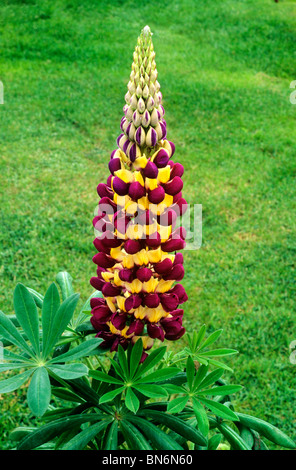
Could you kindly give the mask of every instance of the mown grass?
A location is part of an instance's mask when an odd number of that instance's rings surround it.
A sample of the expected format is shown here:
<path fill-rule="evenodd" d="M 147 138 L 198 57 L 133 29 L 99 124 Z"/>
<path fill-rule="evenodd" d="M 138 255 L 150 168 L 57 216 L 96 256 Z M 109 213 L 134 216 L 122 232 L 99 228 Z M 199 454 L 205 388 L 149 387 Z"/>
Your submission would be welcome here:
<path fill-rule="evenodd" d="M 94 274 L 92 214 L 97 202 L 96 185 L 108 176 L 107 163 L 117 137 L 134 45 L 142 27 L 149 23 L 152 30 L 160 81 L 164 97 L 169 138 L 175 142 L 177 150 L 175 158 L 185 166 L 185 196 L 189 202 L 203 204 L 203 243 L 200 251 L 185 251 L 186 276 L 184 281 L 189 297 L 185 312 L 185 323 L 189 332 L 206 322 L 209 330 L 224 328 L 221 344 L 236 348 L 241 352 L 231 362 L 235 371 L 229 379 L 246 387 L 235 399 L 240 409 L 272 422 L 295 438 L 295 366 L 289 362 L 289 343 L 296 338 L 295 315 L 295 150 L 295 107 L 289 102 L 290 82 L 295 79 L 296 2 L 264 0 L 185 0 L 156 2 L 73 0 L 30 1 L 2 0 L 0 8 L 0 28 L 1 36 L 0 79 L 4 85 L 4 105 L 0 105 L 1 133 L 0 189 L 1 193 L 1 310 L 12 314 L 12 292 L 17 281 L 44 292 L 59 270 L 67 270 L 75 280 L 75 286 L 84 299 L 90 294 L 89 278 Z M 17 404 L 14 396 L 2 395 L 0 412 L 1 447 L 6 449 L 9 430 L 25 420 L 24 403 Z M 182 347 L 181 342 L 170 347 Z"/>

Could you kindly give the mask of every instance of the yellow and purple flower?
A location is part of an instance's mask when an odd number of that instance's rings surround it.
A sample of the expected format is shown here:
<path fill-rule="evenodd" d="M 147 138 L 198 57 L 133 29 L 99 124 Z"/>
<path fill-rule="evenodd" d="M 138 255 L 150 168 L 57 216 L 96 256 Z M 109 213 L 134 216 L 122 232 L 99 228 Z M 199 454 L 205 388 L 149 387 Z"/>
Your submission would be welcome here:
<path fill-rule="evenodd" d="M 103 298 L 92 298 L 91 303 L 92 312 L 91 323 L 97 331 L 97 336 L 104 339 L 103 345 L 112 351 L 117 350 L 119 344 L 126 348 L 130 342 L 135 343 L 141 336 L 145 350 L 151 348 L 155 339 L 177 340 L 184 334 L 185 330 L 182 324 L 183 310 L 178 307 L 188 299 L 184 288 L 180 282 L 184 277 L 183 256 L 177 252 L 185 247 L 186 230 L 176 226 L 178 217 L 186 211 L 187 204 L 182 195 L 183 184 L 182 177 L 184 170 L 183 165 L 172 160 L 175 150 L 174 144 L 167 140 L 166 122 L 164 118 L 165 111 L 162 105 L 162 96 L 157 78 L 155 55 L 150 28 L 146 26 L 138 39 L 133 58 L 133 63 L 125 99 L 124 114 L 120 126 L 122 132 L 117 139 L 117 148 L 111 154 L 109 165 L 110 175 L 105 184 L 99 184 L 97 190 L 100 198 L 97 215 L 93 221 L 94 227 L 100 234 L 93 240 L 98 253 L 92 258 L 97 267 L 97 276 L 91 278 L 91 285 L 103 294 Z"/>

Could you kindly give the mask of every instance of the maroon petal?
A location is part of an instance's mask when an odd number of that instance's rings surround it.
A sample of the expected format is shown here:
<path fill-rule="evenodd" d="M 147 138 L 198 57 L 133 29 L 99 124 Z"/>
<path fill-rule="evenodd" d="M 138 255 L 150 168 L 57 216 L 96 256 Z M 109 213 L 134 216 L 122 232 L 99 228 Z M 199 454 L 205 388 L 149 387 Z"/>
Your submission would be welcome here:
<path fill-rule="evenodd" d="M 119 295 L 121 292 L 121 288 L 113 285 L 109 282 L 106 282 L 102 288 L 102 292 L 105 297 L 113 297 Z"/>
<path fill-rule="evenodd" d="M 172 269 L 173 265 L 172 261 L 168 258 L 167 258 L 162 261 L 158 263 L 157 262 L 154 266 L 155 271 L 159 274 L 162 275 L 167 273 Z"/>
<path fill-rule="evenodd" d="M 90 305 L 92 309 L 98 306 L 106 305 L 105 304 L 105 299 L 101 297 L 92 297 L 90 301 Z"/>
<path fill-rule="evenodd" d="M 139 241 L 135 240 L 127 240 L 124 245 L 124 247 L 125 251 L 129 254 L 135 254 L 141 250 L 141 245 Z"/>
<path fill-rule="evenodd" d="M 183 165 L 177 162 L 173 165 L 171 172 L 171 179 L 172 179 L 176 176 L 182 177 L 184 173 L 184 169 Z"/>
<path fill-rule="evenodd" d="M 158 173 L 158 169 L 155 163 L 149 161 L 146 166 L 144 170 L 143 171 L 145 177 L 153 179 L 157 178 Z"/>
<path fill-rule="evenodd" d="M 111 199 L 113 199 L 113 192 L 111 188 L 106 184 L 100 183 L 97 187 L 97 191 L 100 198 L 107 197 Z"/>
<path fill-rule="evenodd" d="M 188 299 L 188 295 L 187 295 L 185 290 L 182 284 L 176 284 L 169 292 L 173 293 L 177 295 L 179 299 L 179 304 L 186 302 Z"/>
<path fill-rule="evenodd" d="M 139 268 L 136 273 L 137 278 L 142 282 L 148 282 L 152 276 L 152 271 L 148 268 L 142 267 L 144 268 Z"/>
<path fill-rule="evenodd" d="M 176 238 L 174 239 L 172 238 L 162 244 L 162 250 L 166 252 L 171 252 L 180 250 L 184 248 L 186 244 L 184 240 L 181 238 Z"/>
<path fill-rule="evenodd" d="M 179 264 L 174 266 L 173 267 L 169 274 L 167 274 L 163 276 L 164 280 L 174 280 L 179 281 L 183 279 L 185 271 L 183 265 Z"/>
<path fill-rule="evenodd" d="M 119 271 L 119 278 L 124 282 L 132 282 L 133 278 L 133 271 L 129 269 L 124 268 Z"/>
<path fill-rule="evenodd" d="M 131 323 L 129 328 L 126 333 L 128 335 L 129 335 L 133 334 L 137 336 L 141 334 L 144 328 L 144 324 L 141 320 L 137 319 Z"/>
<path fill-rule="evenodd" d="M 111 322 L 116 329 L 121 330 L 125 328 L 128 315 L 125 313 L 118 313 L 116 312 L 112 314 L 111 318 Z"/>
<path fill-rule="evenodd" d="M 165 293 L 159 295 L 162 306 L 166 312 L 170 312 L 176 309 L 178 305 L 179 301 L 179 299 L 177 295 L 172 293 Z"/>
<path fill-rule="evenodd" d="M 153 204 L 158 204 L 162 202 L 164 200 L 165 196 L 165 191 L 163 187 L 162 186 L 158 186 L 158 187 L 148 192 L 148 197 L 149 201 Z"/>
<path fill-rule="evenodd" d="M 121 245 L 122 243 L 122 241 L 116 238 L 112 231 L 107 231 L 100 237 L 99 238 L 103 244 L 105 246 L 109 248 L 115 248 Z"/>
<path fill-rule="evenodd" d="M 128 312 L 139 307 L 140 306 L 142 302 L 142 298 L 139 295 L 135 294 L 131 294 L 125 301 L 125 308 L 127 312 Z"/>
<path fill-rule="evenodd" d="M 166 193 L 173 196 L 180 192 L 181 191 L 183 187 L 183 183 L 182 179 L 178 176 L 175 176 L 172 180 L 165 184 L 164 187 Z"/>
<path fill-rule="evenodd" d="M 109 161 L 109 169 L 111 174 L 114 175 L 114 171 L 115 172 L 121 169 L 121 162 L 120 158 L 115 158 Z"/>
<path fill-rule="evenodd" d="M 147 332 L 150 337 L 154 339 L 158 339 L 161 341 L 163 341 L 165 336 L 165 334 L 161 326 L 151 323 L 147 325 Z"/>
<path fill-rule="evenodd" d="M 168 152 L 164 149 L 160 149 L 156 156 L 154 160 L 154 162 L 158 168 L 162 168 L 166 166 L 168 164 L 169 158 Z"/>
<path fill-rule="evenodd" d="M 90 279 L 90 283 L 96 290 L 101 291 L 105 283 L 102 279 L 100 279 L 97 277 L 93 277 Z"/>
<path fill-rule="evenodd" d="M 130 185 L 128 193 L 131 198 L 136 201 L 137 200 L 145 196 L 146 192 L 145 188 L 138 182 L 134 182 L 131 184 Z"/>
<path fill-rule="evenodd" d="M 113 180 L 113 188 L 116 193 L 121 196 L 127 195 L 129 190 L 129 184 L 124 182 L 120 178 L 115 176 Z"/>
<path fill-rule="evenodd" d="M 158 247 L 161 243 L 161 238 L 159 233 L 157 232 L 152 233 L 154 234 L 148 235 L 147 234 L 145 241 L 147 246 L 154 248 Z"/>
<path fill-rule="evenodd" d="M 164 226 L 168 226 L 172 225 L 175 226 L 177 218 L 177 215 L 175 211 L 170 208 L 169 208 L 163 212 L 158 218 L 159 224 Z"/>
<path fill-rule="evenodd" d="M 102 242 L 99 237 L 96 237 L 93 242 L 93 243 L 95 247 L 98 251 L 103 252 L 107 254 L 110 254 L 110 248 L 106 247 Z"/>
<path fill-rule="evenodd" d="M 158 294 L 154 293 L 149 293 L 151 294 L 147 294 L 144 298 L 144 305 L 148 307 L 149 308 L 154 308 L 158 307 L 159 303 L 160 303 L 160 299 Z"/>
<path fill-rule="evenodd" d="M 104 253 L 97 253 L 92 259 L 94 263 L 104 268 L 109 268 L 113 267 L 116 262 L 116 261 Z"/>

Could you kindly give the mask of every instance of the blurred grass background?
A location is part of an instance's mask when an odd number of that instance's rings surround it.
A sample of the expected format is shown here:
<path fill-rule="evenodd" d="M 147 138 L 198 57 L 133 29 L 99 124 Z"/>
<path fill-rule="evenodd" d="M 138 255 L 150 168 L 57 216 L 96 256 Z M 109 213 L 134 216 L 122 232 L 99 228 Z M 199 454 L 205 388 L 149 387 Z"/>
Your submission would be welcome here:
<path fill-rule="evenodd" d="M 175 159 L 185 165 L 184 195 L 191 204 L 200 203 L 203 207 L 203 242 L 200 251 L 185 251 L 185 285 L 189 298 L 185 311 L 185 325 L 189 332 L 206 322 L 209 332 L 223 327 L 220 345 L 238 349 L 241 354 L 230 360 L 235 372 L 228 379 L 245 387 L 236 399 L 239 409 L 270 421 L 295 438 L 295 366 L 289 362 L 289 343 L 296 338 L 295 315 L 295 150 L 295 107 L 289 102 L 290 82 L 295 79 L 296 3 L 291 1 L 255 0 L 199 0 L 155 1 L 38 0 L 16 1 L 2 0 L 0 8 L 0 32 L 1 38 L 0 79 L 4 85 L 4 105 L 0 106 L 1 159 L 0 164 L 1 222 L 1 281 L 0 285 L 1 309 L 7 314 L 12 313 L 12 295 L 16 282 L 21 282 L 43 293 L 60 270 L 67 270 L 75 280 L 75 287 L 85 301 L 91 291 L 88 279 L 96 272 L 91 260 L 94 253 L 92 219 L 97 200 L 96 186 L 108 176 L 109 155 L 115 147 L 134 47 L 140 31 L 147 23 L 152 29 L 160 82 L 164 98 L 169 137 L 176 145 Z M 14 394 L 0 396 L 0 448 L 10 447 L 6 437 L 12 428 L 28 421 L 26 404 Z"/>

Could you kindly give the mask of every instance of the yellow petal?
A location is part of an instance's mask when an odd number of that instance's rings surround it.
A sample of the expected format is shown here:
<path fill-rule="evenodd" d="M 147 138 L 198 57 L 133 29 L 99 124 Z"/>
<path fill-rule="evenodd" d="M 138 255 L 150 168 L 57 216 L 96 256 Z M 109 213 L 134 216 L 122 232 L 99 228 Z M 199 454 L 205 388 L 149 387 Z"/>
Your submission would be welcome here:
<path fill-rule="evenodd" d="M 144 319 L 146 315 L 146 312 L 147 308 L 144 308 L 141 304 L 134 312 L 133 314 L 136 319 Z"/>
<path fill-rule="evenodd" d="M 122 296 L 117 296 L 116 299 L 117 305 L 120 310 L 126 312 L 125 305 L 126 298 Z"/>
<path fill-rule="evenodd" d="M 133 255 L 132 254 L 135 264 L 142 266 L 142 265 L 146 265 L 149 263 L 149 259 L 148 254 L 149 252 L 143 249 L 139 252 Z"/>
<path fill-rule="evenodd" d="M 133 256 L 135 255 L 124 255 L 122 261 L 122 265 L 124 268 L 131 269 L 134 267 L 134 261 Z"/>
<path fill-rule="evenodd" d="M 169 237 L 171 234 L 172 230 L 172 226 L 162 226 L 158 224 L 158 228 L 157 230 L 160 235 L 162 243 L 166 241 Z"/>
<path fill-rule="evenodd" d="M 134 176 L 133 172 L 130 171 L 126 169 L 121 169 L 114 172 L 114 175 L 118 177 L 123 181 L 126 183 L 130 183 L 134 181 Z"/>
<path fill-rule="evenodd" d="M 107 305 L 112 312 L 113 313 L 117 312 L 116 311 L 116 307 L 114 301 L 115 303 L 114 297 L 107 297 L 105 298 Z"/>
<path fill-rule="evenodd" d="M 137 158 L 133 164 L 133 168 L 137 169 L 140 168 L 144 169 L 146 166 L 148 161 L 146 157 L 145 156 L 141 156 Z"/>
<path fill-rule="evenodd" d="M 141 225 L 137 224 L 129 224 L 127 228 L 126 234 L 128 239 L 137 239 L 135 240 L 142 238 L 143 234 L 143 228 Z"/>
<path fill-rule="evenodd" d="M 153 179 L 149 178 L 145 178 L 145 185 L 146 189 L 152 190 L 157 188 L 158 187 L 158 183 L 157 179 L 151 178 Z"/>
<path fill-rule="evenodd" d="M 113 280 L 114 275 L 113 273 L 106 271 L 107 272 L 102 272 L 101 275 L 104 280 L 104 281 L 109 282 L 112 278 Z"/>
<path fill-rule="evenodd" d="M 151 277 L 149 281 L 143 283 L 143 288 L 146 292 L 150 293 L 155 291 L 157 287 L 158 283 L 158 279 Z"/>
<path fill-rule="evenodd" d="M 139 182 L 144 188 L 144 180 L 142 175 L 140 171 L 136 171 L 135 170 L 134 175 L 135 182 Z"/>
<path fill-rule="evenodd" d="M 167 166 L 158 170 L 158 174 L 157 178 L 160 183 L 165 183 L 169 181 L 170 180 L 170 176 L 171 168 L 168 164 Z"/>
<path fill-rule="evenodd" d="M 162 279 L 159 282 L 155 292 L 160 293 L 164 293 L 171 289 L 171 288 L 175 281 L 174 280 L 170 280 L 166 281 Z"/>
<path fill-rule="evenodd" d="M 110 253 L 111 257 L 116 260 L 120 262 L 125 258 L 125 256 L 121 249 L 120 245 L 119 247 L 113 248 L 111 248 Z"/>
<path fill-rule="evenodd" d="M 141 198 L 138 201 L 138 213 L 139 211 L 140 210 L 147 210 L 149 207 L 149 200 L 147 196 L 145 196 Z"/>
<path fill-rule="evenodd" d="M 154 263 L 160 262 L 162 254 L 161 249 L 160 247 L 155 250 L 150 250 L 146 252 L 149 262 Z"/>
<path fill-rule="evenodd" d="M 165 194 L 165 197 L 162 203 L 166 205 L 168 207 L 170 207 L 173 203 L 173 196 L 171 195 Z"/>

